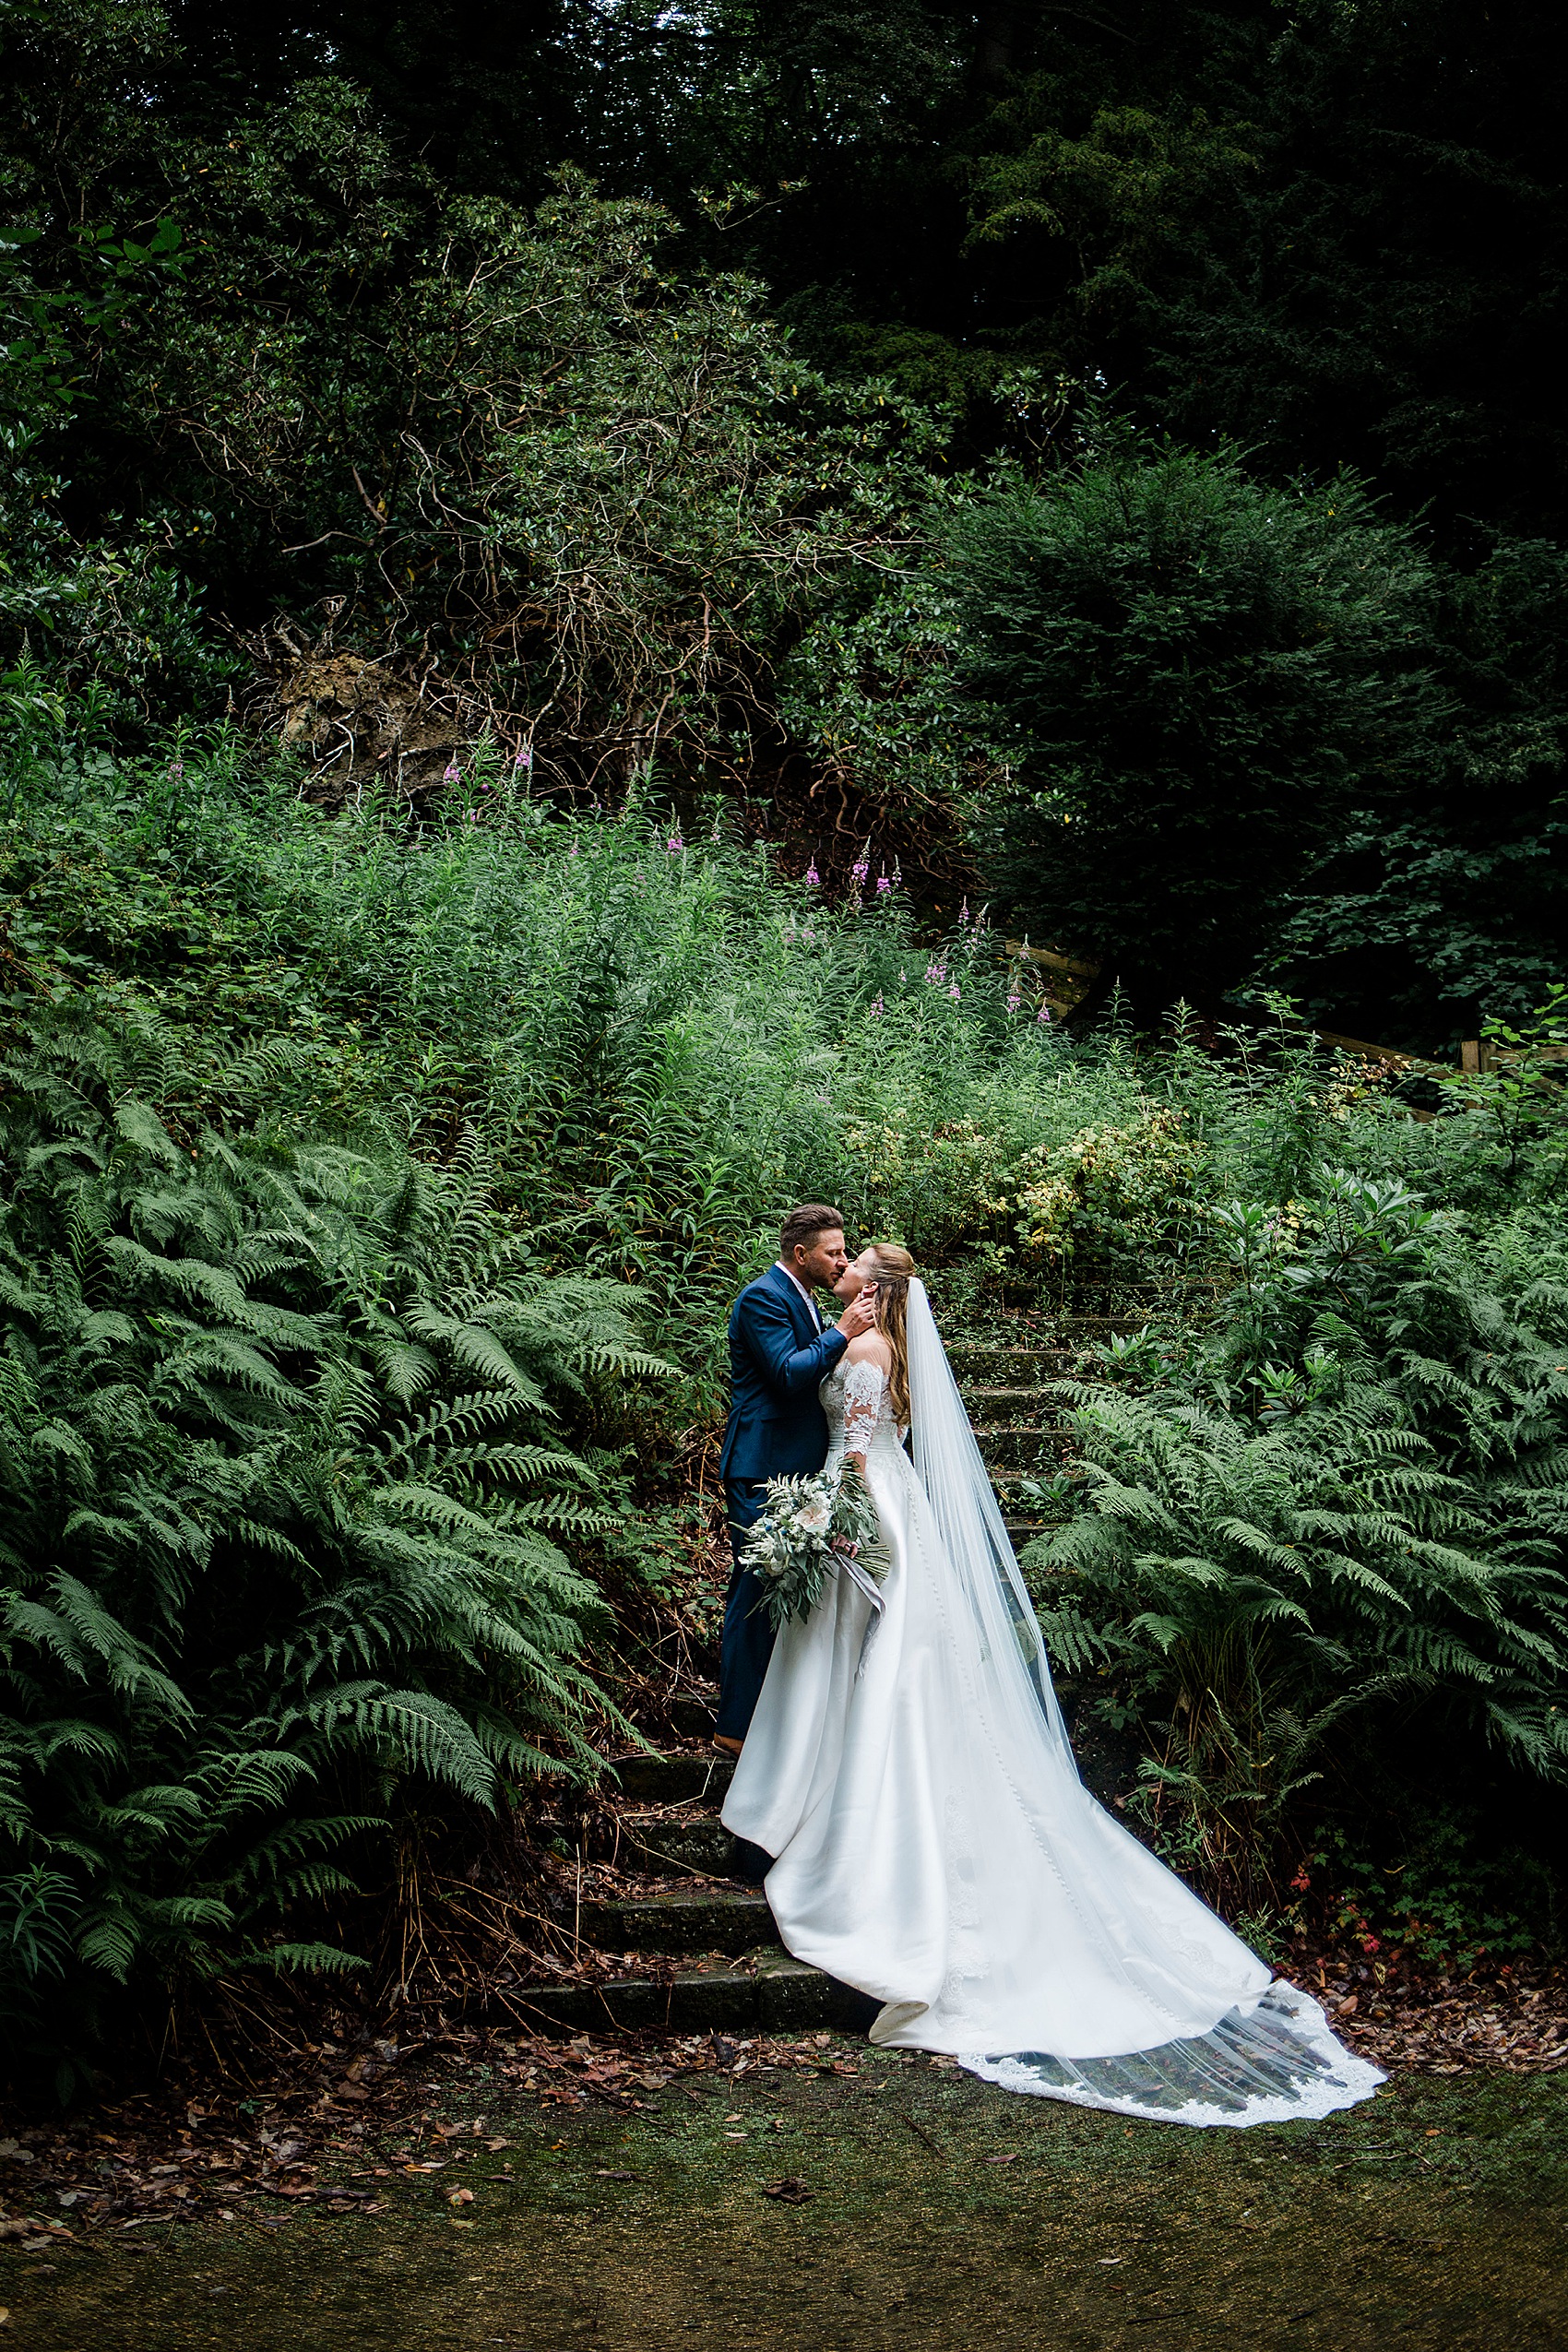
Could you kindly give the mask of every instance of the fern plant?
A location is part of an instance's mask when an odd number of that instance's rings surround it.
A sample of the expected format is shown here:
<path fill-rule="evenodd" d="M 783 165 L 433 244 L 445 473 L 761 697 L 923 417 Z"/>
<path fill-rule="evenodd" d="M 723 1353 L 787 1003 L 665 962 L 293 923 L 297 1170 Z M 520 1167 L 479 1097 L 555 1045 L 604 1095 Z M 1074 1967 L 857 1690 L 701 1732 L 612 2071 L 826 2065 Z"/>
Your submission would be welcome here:
<path fill-rule="evenodd" d="M 345 1966 L 338 1945 L 288 1941 L 289 1908 L 346 1888 L 350 1850 L 386 1821 L 402 1783 L 422 1779 L 484 1807 L 529 1775 L 590 1764 L 581 1718 L 600 1699 L 578 1661 L 598 1597 L 561 1544 L 602 1524 L 588 1468 L 564 1440 L 564 1405 L 604 1379 L 659 1377 L 626 1320 L 636 1296 L 610 1282 L 545 1278 L 489 1206 L 484 1155 L 470 1139 L 440 1169 L 377 1150 L 279 1143 L 255 1128 L 205 1126 L 166 1038 L 145 1023 L 118 1035 L 65 1007 L 34 1016 L 0 1065 L 0 2012 L 43 2046 L 104 2012 L 104 1996 L 140 1969 L 220 1969 L 239 1961 Z"/>
<path fill-rule="evenodd" d="M 1083 1384 L 1071 1390 L 1087 1464 L 1080 1505 L 1068 1525 L 1027 1555 L 1054 1605 L 1042 1621 L 1064 1670 L 1105 1676 L 1123 1715 L 1142 1723 L 1155 1805 L 1215 1879 L 1245 1894 L 1297 1792 L 1331 1767 L 1347 1776 L 1379 1743 L 1477 1759 L 1489 1745 L 1528 1774 L 1568 1780 L 1568 1262 L 1545 1233 L 1475 1245 L 1405 1187 L 1325 1168 L 1289 1229 L 1245 1203 L 1216 1215 L 1240 1275 L 1218 1329 L 1147 1394 Z"/>

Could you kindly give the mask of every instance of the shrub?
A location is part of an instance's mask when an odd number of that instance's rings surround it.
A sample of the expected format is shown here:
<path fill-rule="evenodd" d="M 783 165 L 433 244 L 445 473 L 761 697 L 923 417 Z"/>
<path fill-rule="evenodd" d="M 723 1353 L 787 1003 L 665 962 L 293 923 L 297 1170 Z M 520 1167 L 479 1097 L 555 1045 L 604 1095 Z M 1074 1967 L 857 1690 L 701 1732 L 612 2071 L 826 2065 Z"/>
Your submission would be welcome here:
<path fill-rule="evenodd" d="M 1202 1151 L 1180 1111 L 1145 1103 L 1133 1123 L 1087 1126 L 1061 1145 L 1036 1146 L 1023 1157 L 1017 1173 L 1018 1233 L 1028 1250 L 1051 1261 L 1072 1256 L 1087 1241 L 1128 1261 L 1152 1249 L 1178 1254 L 1183 1240 L 1182 1220 L 1194 1208 L 1194 1180 Z"/>
<path fill-rule="evenodd" d="M 1016 762 L 1016 775 L 990 792 L 976 813 L 977 839 L 997 892 L 1035 935 L 1104 959 L 1150 1016 L 1182 994 L 1204 1003 L 1243 977 L 1268 937 L 1275 904 L 1372 779 L 1406 776 L 1424 755 L 1439 705 L 1423 671 L 1429 567 L 1407 533 L 1377 521 L 1364 494 L 1348 481 L 1319 491 L 1270 489 L 1249 481 L 1233 456 L 1201 456 L 1122 435 L 1037 486 L 1007 481 L 953 514 L 946 527 L 968 677 L 980 722 Z"/>

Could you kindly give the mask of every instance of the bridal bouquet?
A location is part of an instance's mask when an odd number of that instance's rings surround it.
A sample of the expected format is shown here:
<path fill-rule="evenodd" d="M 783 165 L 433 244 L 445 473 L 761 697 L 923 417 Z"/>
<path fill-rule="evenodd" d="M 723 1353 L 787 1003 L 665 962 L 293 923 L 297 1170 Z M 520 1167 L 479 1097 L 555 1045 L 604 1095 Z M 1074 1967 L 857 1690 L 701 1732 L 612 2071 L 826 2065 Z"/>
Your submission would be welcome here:
<path fill-rule="evenodd" d="M 764 1591 L 757 1606 L 767 1610 L 777 1630 L 790 1619 L 806 1617 L 819 1599 L 828 1576 L 843 1571 L 881 1608 L 876 1585 L 885 1574 L 891 1557 L 881 1539 L 876 1506 L 861 1473 L 848 1465 L 835 1477 L 825 1472 L 768 1479 L 766 1507 L 742 1546 L 742 1564 L 758 1576 Z"/>

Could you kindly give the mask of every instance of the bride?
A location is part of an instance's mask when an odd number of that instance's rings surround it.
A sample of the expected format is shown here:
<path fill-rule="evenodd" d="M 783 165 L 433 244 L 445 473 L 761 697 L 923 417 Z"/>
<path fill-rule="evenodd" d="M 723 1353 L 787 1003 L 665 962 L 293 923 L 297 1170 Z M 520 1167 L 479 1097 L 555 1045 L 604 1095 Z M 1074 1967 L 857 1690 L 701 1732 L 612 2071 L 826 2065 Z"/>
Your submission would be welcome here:
<path fill-rule="evenodd" d="M 892 1562 L 875 1597 L 843 1574 L 830 1580 L 811 1616 L 782 1627 L 724 1809 L 725 1824 L 775 1857 L 765 1887 L 783 1941 L 793 1954 L 880 2001 L 873 2043 L 951 2053 L 970 2072 L 1012 2089 L 1134 2115 L 1205 2125 L 1240 2125 L 1323 2115 L 1367 2097 L 1384 2077 L 1337 2043 L 1317 2004 L 1281 1980 L 1083 1788 L 1064 1729 L 1036 1620 L 912 1258 L 885 1242 L 863 1251 L 835 1286 L 846 1304 L 874 1284 L 878 1324 L 852 1341 L 820 1390 L 831 1433 L 829 1473 L 847 1456 L 863 1469 Z"/>

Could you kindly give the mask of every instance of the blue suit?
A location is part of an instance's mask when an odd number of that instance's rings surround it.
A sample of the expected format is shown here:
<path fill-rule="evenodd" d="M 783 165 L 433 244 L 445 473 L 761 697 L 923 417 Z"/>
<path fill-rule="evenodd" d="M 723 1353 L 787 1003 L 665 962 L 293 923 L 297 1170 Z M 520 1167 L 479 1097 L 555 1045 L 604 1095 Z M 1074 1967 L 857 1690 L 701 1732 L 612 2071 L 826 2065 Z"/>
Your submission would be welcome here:
<path fill-rule="evenodd" d="M 723 1630 L 721 1694 L 716 1729 L 726 1736 L 743 1739 L 755 1707 L 773 1645 L 773 1629 L 766 1613 L 756 1607 L 762 1590 L 756 1577 L 740 1567 L 740 1546 L 764 1508 L 767 1479 L 820 1470 L 827 1455 L 828 1428 L 816 1391 L 849 1343 L 836 1329 L 819 1331 L 810 1303 L 781 1266 L 775 1265 L 740 1294 L 729 1323 L 731 1400 L 720 1459 L 734 1562 L 726 1601 Z"/>

